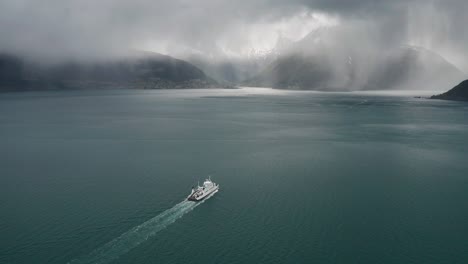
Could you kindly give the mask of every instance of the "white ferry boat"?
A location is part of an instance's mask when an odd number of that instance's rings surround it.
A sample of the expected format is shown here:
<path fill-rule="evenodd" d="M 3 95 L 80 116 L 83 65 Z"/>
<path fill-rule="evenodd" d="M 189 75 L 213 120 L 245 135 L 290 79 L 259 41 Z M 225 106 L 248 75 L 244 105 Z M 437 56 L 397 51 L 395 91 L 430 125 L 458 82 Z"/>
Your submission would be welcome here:
<path fill-rule="evenodd" d="M 202 200 L 211 194 L 212 194 L 216 193 L 219 189 L 219 185 L 212 182 L 210 178 L 205 180 L 202 186 L 197 186 L 197 188 L 192 188 L 191 194 L 187 197 L 187 200 L 192 201 L 200 201 Z"/>

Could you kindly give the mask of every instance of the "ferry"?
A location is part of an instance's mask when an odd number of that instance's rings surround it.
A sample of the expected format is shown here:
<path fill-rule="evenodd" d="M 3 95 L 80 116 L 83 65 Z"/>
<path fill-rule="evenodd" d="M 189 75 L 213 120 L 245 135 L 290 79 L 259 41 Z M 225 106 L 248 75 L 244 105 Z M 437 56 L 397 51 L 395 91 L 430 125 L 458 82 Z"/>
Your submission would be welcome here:
<path fill-rule="evenodd" d="M 192 189 L 191 193 L 187 198 L 187 200 L 191 201 L 195 201 L 197 202 L 202 200 L 211 194 L 212 194 L 216 193 L 219 189 L 219 185 L 211 181 L 211 180 L 210 176 L 209 178 L 205 180 L 202 186 L 197 186 L 197 188 L 192 187 Z"/>

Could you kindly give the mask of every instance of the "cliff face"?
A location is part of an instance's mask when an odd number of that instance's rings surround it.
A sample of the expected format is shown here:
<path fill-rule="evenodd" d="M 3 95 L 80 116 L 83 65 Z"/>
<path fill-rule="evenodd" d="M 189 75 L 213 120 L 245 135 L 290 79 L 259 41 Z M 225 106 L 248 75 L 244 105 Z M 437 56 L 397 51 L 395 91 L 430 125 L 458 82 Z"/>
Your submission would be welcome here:
<path fill-rule="evenodd" d="M 136 56 L 118 59 L 88 63 L 82 62 L 66 62 L 52 65 L 48 65 L 27 61 L 15 56 L 6 54 L 0 54 L 0 91 L 34 90 L 49 89 L 91 89 L 114 88 L 134 88 L 157 89 L 186 88 L 202 88 L 219 87 L 218 83 L 205 75 L 203 71 L 187 62 L 163 55 L 154 53 L 140 53 Z"/>
<path fill-rule="evenodd" d="M 442 94 L 432 96 L 431 99 L 455 100 L 458 101 L 468 101 L 468 80 L 465 80 L 450 90 Z"/>

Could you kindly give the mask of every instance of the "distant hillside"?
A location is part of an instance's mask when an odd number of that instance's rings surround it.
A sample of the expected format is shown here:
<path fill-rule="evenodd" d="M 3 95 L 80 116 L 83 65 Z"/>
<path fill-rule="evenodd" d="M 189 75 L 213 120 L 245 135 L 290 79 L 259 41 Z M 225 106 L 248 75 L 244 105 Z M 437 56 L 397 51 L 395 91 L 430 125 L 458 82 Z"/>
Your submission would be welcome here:
<path fill-rule="evenodd" d="M 403 47 L 395 50 L 382 52 L 373 58 L 362 58 L 340 54 L 314 53 L 292 52 L 278 58 L 259 74 L 243 83 L 244 85 L 288 89 L 319 90 L 336 90 L 340 91 L 357 90 L 409 89 L 434 89 L 460 79 L 463 75 L 458 69 L 438 55 L 427 50 L 410 47 Z"/>
<path fill-rule="evenodd" d="M 230 83 L 234 84 L 239 83 L 246 79 L 252 78 L 256 74 L 273 60 L 268 56 L 244 58 L 213 58 L 200 55 L 189 55 L 182 58 L 203 70 L 207 75 L 222 83 Z"/>
<path fill-rule="evenodd" d="M 331 26 L 318 28 L 312 31 L 299 41 L 290 43 L 277 52 L 278 56 L 264 70 L 243 82 L 245 86 L 262 86 L 286 89 L 321 90 L 349 91 L 360 90 L 409 89 L 423 89 L 430 90 L 454 84 L 459 80 L 463 78 L 463 74 L 453 65 L 436 53 L 423 48 L 412 46 L 398 46 L 394 43 L 382 42 L 380 38 L 369 37 L 368 29 L 364 27 Z"/>
<path fill-rule="evenodd" d="M 460 70 L 450 63 L 437 53 L 421 48 L 413 47 L 403 47 L 393 52 L 382 58 L 382 63 L 378 64 L 371 73 L 364 88 L 368 90 L 395 89 L 414 89 L 437 90 L 448 85 L 453 85 L 463 78 L 464 74 Z"/>
<path fill-rule="evenodd" d="M 468 101 L 468 80 L 465 80 L 450 90 L 442 94 L 432 96 L 431 99 L 455 100 L 458 101 Z"/>
<path fill-rule="evenodd" d="M 187 62 L 163 55 L 155 53 L 142 52 L 125 58 L 94 62 L 79 62 L 73 61 L 56 64 L 46 64 L 26 60 L 19 57 L 7 54 L 0 54 L 0 91 L 36 90 L 47 89 L 91 89 L 114 88 L 158 89 L 191 88 L 204 88 L 221 87 L 218 83 L 205 75 L 203 71 Z"/>
<path fill-rule="evenodd" d="M 301 54 L 288 54 L 290 55 L 280 57 L 272 63 L 258 75 L 244 82 L 244 85 L 250 86 L 267 87 L 290 89 L 319 90 L 324 90 L 331 87 L 326 83 L 331 79 L 332 69 L 327 65 L 320 63 L 320 57 L 305 56 Z"/>
<path fill-rule="evenodd" d="M 281 54 L 294 44 L 294 42 L 286 37 L 279 35 L 277 40 L 273 48 L 265 50 L 251 48 L 249 52 L 245 53 L 241 56 L 236 56 L 220 53 L 216 56 L 217 53 L 202 53 L 199 51 L 181 53 L 177 57 L 189 62 L 201 69 L 209 76 L 222 83 L 238 84 L 257 75 L 276 59 Z"/>

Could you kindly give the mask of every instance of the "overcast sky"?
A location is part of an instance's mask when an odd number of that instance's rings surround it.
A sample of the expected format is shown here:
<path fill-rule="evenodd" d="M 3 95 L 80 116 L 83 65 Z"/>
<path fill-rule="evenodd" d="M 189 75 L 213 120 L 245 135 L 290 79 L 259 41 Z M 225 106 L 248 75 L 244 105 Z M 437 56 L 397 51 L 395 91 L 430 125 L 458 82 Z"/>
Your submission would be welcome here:
<path fill-rule="evenodd" d="M 372 28 L 362 40 L 375 39 L 394 45 L 415 45 L 436 51 L 464 71 L 468 73 L 468 29 L 468 17 L 465 13 L 468 8 L 468 1 L 464 0 L 411 0 L 407 1 L 397 0 L 290 0 L 286 1 L 274 0 L 170 0 L 166 1 L 154 0 L 40 0 L 1 0 L 0 5 L 0 51 L 17 53 L 52 58 L 104 56 L 120 54 L 132 49 L 142 49 L 175 55 L 181 52 L 195 52 L 212 56 L 244 56 L 253 51 L 263 52 L 274 48 L 279 37 L 296 41 L 319 27 L 349 27 Z"/>

